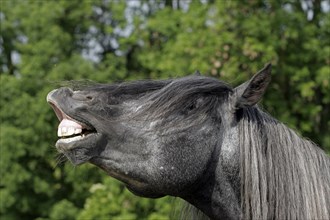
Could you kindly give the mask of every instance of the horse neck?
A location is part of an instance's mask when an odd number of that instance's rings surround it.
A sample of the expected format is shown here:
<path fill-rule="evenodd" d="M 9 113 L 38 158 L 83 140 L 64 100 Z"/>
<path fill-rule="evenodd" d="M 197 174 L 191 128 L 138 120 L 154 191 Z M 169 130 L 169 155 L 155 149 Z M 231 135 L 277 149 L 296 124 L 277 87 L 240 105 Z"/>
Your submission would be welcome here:
<path fill-rule="evenodd" d="M 236 136 L 238 131 L 235 127 L 231 130 L 221 134 L 219 139 L 221 143 L 217 143 L 216 151 L 213 154 L 212 162 L 208 170 L 198 188 L 192 193 L 182 198 L 192 204 L 212 219 L 239 219 L 241 215 L 240 198 L 239 168 L 239 150 Z M 234 146 L 236 142 L 237 146 Z"/>
<path fill-rule="evenodd" d="M 244 111 L 238 126 L 238 134 L 240 150 L 240 169 L 241 191 L 241 206 L 244 219 L 329 219 L 330 205 L 330 161 L 326 154 L 314 144 L 301 138 L 293 131 L 281 123 L 255 108 Z"/>

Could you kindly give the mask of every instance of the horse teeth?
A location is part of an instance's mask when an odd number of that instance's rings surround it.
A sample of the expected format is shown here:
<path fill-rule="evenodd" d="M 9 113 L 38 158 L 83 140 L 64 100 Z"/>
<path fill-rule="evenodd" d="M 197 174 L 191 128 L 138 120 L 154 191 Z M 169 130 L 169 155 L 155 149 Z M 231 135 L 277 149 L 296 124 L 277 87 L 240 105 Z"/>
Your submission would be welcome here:
<path fill-rule="evenodd" d="M 78 128 L 70 127 L 59 127 L 58 130 L 58 137 L 62 137 L 69 136 L 76 134 L 78 134 L 82 133 L 82 129 Z"/>
<path fill-rule="evenodd" d="M 58 137 L 66 136 L 67 130 L 67 128 L 65 127 L 60 127 L 59 126 L 58 130 L 57 134 L 58 132 Z"/>
<path fill-rule="evenodd" d="M 60 122 L 60 123 L 58 127 L 58 137 L 64 137 L 71 136 L 73 135 L 82 133 L 83 126 L 78 123 L 72 120 L 65 118 Z"/>
<path fill-rule="evenodd" d="M 78 134 L 82 133 L 82 129 L 77 128 L 74 130 L 74 134 Z"/>
<path fill-rule="evenodd" d="M 64 144 L 62 143 L 67 144 L 71 142 L 77 141 L 82 139 L 82 136 L 75 136 L 73 137 L 61 139 L 58 140 L 56 144 L 57 145 L 62 144 Z M 69 149 L 71 148 L 66 148 Z"/>
<path fill-rule="evenodd" d="M 70 127 L 66 130 L 68 130 L 67 132 L 67 136 L 68 135 L 70 136 L 74 134 L 75 130 L 74 128 Z"/>

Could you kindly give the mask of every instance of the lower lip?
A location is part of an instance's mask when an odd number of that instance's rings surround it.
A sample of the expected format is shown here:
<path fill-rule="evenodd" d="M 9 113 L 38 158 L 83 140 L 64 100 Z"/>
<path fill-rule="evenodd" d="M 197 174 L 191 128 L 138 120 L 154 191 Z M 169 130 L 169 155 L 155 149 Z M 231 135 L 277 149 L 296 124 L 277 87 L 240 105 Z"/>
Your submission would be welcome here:
<path fill-rule="evenodd" d="M 55 145 L 58 151 L 63 152 L 63 153 L 67 151 L 73 150 L 74 148 L 83 147 L 81 148 L 88 147 L 89 146 L 85 146 L 88 141 L 88 140 L 93 142 L 94 140 L 92 140 L 98 136 L 98 133 L 88 133 L 90 134 L 85 134 L 68 138 L 64 138 L 58 139 L 58 140 Z"/>

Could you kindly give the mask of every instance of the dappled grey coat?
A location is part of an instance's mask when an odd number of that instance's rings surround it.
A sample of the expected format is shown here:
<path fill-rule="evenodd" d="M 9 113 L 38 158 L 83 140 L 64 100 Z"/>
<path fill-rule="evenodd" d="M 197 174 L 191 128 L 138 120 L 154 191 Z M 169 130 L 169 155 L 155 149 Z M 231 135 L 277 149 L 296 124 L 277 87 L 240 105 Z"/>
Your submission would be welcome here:
<path fill-rule="evenodd" d="M 330 159 L 318 146 L 300 137 L 296 133 L 261 110 L 256 106 L 270 82 L 271 65 L 267 65 L 250 80 L 235 88 L 213 78 L 198 76 L 191 76 L 177 79 L 156 81 L 141 81 L 118 84 L 95 84 L 79 88 L 60 88 L 49 93 L 47 99 L 61 122 L 58 129 L 59 139 L 56 144 L 58 151 L 64 154 L 75 164 L 89 162 L 103 169 L 111 176 L 123 182 L 134 193 L 141 196 L 155 198 L 169 195 L 183 198 L 212 219 L 330 219 Z"/>

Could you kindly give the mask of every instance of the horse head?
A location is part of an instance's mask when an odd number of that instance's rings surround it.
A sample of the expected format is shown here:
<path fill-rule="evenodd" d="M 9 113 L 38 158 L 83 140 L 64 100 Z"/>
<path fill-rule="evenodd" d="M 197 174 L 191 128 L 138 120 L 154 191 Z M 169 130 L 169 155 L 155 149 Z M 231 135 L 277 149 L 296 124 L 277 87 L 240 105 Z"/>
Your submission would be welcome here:
<path fill-rule="evenodd" d="M 267 65 L 252 78 L 238 87 L 234 88 L 223 82 L 213 78 L 195 75 L 176 79 L 155 81 L 140 81 L 116 84 L 93 84 L 77 90 L 73 90 L 69 88 L 60 88 L 49 93 L 46 99 L 53 108 L 60 122 L 58 129 L 59 139 L 56 144 L 58 151 L 66 155 L 72 163 L 79 164 L 89 162 L 101 168 L 111 176 L 125 183 L 128 189 L 139 196 L 155 198 L 169 195 L 183 198 L 212 218 L 240 218 L 242 214 L 241 176 L 240 143 L 240 132 L 237 125 L 244 115 L 244 109 L 256 109 L 256 105 L 262 97 L 270 80 L 271 65 Z"/>

